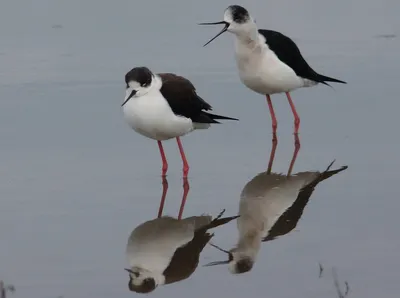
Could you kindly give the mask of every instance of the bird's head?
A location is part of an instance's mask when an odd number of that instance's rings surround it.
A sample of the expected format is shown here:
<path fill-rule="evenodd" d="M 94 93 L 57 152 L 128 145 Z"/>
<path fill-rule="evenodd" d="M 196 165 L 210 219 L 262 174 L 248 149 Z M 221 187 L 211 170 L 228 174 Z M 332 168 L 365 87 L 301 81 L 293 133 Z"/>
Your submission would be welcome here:
<path fill-rule="evenodd" d="M 254 260 L 250 257 L 240 252 L 235 248 L 232 249 L 228 251 L 221 248 L 215 245 L 210 243 L 210 245 L 227 254 L 228 254 L 228 259 L 229 260 L 212 262 L 205 265 L 206 266 L 213 266 L 217 265 L 228 264 L 229 271 L 233 274 L 239 274 L 247 272 L 251 270 L 253 266 L 254 262 Z"/>
<path fill-rule="evenodd" d="M 125 75 L 126 91 L 125 99 L 122 105 L 123 106 L 131 99 L 143 96 L 149 92 L 153 88 L 157 82 L 157 77 L 153 74 L 151 70 L 146 67 L 136 67 L 131 70 Z"/>
<path fill-rule="evenodd" d="M 141 293 L 149 293 L 155 290 L 158 285 L 157 281 L 155 280 L 157 279 L 152 276 L 151 277 L 151 273 L 145 270 L 140 270 L 139 268 L 129 269 L 125 269 L 129 274 L 129 282 L 128 284 L 129 290 L 134 292 Z"/>
<path fill-rule="evenodd" d="M 224 15 L 224 19 L 223 21 L 207 23 L 200 23 L 200 25 L 214 25 L 223 24 L 224 28 L 214 37 L 205 44 L 204 47 L 210 43 L 223 33 L 227 31 L 235 34 L 239 36 L 245 36 L 254 33 L 256 28 L 255 23 L 253 19 L 249 13 L 244 7 L 237 5 L 232 5 L 225 9 Z"/>

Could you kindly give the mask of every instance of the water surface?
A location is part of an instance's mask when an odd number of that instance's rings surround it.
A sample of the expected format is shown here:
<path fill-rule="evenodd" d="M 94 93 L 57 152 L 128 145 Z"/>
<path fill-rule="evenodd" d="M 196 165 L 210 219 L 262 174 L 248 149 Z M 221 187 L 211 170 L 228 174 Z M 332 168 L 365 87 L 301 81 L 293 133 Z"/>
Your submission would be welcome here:
<path fill-rule="evenodd" d="M 190 189 L 183 216 L 206 214 L 216 216 L 223 208 L 229 216 L 237 213 L 240 193 L 245 184 L 257 174 L 266 170 L 271 146 L 271 123 L 265 99 L 245 88 L 237 76 L 233 55 L 233 37 L 226 34 L 205 48 L 201 46 L 220 29 L 196 26 L 199 21 L 219 21 L 230 2 L 196 1 L 95 1 L 5 0 L 0 7 L 0 139 L 1 176 L 0 185 L 0 279 L 17 287 L 16 297 L 126 297 L 134 295 L 128 291 L 125 254 L 126 241 L 134 227 L 157 216 L 162 189 L 160 174 L 161 163 L 156 143 L 135 133 L 124 123 L 120 109 L 124 93 L 124 74 L 134 66 L 146 65 L 157 72 L 170 71 L 185 75 L 195 84 L 200 95 L 212 104 L 215 112 L 239 118 L 237 123 L 230 122 L 188 135 L 183 142 L 191 168 L 189 177 Z M 274 241 L 264 243 L 255 267 L 250 273 L 232 276 L 224 266 L 203 269 L 201 265 L 221 257 L 221 253 L 208 245 L 201 255 L 199 268 L 188 280 L 154 290 L 154 297 L 183 296 L 200 297 L 221 295 L 235 297 L 267 295 L 273 297 L 336 297 L 330 269 L 336 266 L 340 280 L 349 282 L 352 297 L 399 297 L 399 241 L 396 217 L 400 206 L 397 186 L 400 144 L 396 119 L 400 108 L 397 93 L 400 43 L 398 37 L 400 5 L 398 1 L 352 1 L 242 1 L 251 11 L 260 27 L 278 30 L 292 37 L 300 46 L 305 57 L 317 71 L 349 82 L 332 88 L 321 86 L 296 91 L 292 95 L 301 119 L 300 137 L 302 146 L 293 171 L 323 170 L 336 158 L 335 167 L 350 166 L 346 171 L 318 185 L 294 231 Z M 293 153 L 292 117 L 288 103 L 282 94 L 273 97 L 278 122 L 279 142 L 274 163 L 274 172 L 286 172 Z M 177 216 L 182 194 L 181 164 L 176 142 L 170 141 L 164 145 L 170 166 L 168 178 L 169 186 L 164 214 Z M 231 223 L 215 231 L 214 241 L 224 248 L 231 248 L 237 240 L 236 223 Z M 318 262 L 326 268 L 320 279 Z"/>

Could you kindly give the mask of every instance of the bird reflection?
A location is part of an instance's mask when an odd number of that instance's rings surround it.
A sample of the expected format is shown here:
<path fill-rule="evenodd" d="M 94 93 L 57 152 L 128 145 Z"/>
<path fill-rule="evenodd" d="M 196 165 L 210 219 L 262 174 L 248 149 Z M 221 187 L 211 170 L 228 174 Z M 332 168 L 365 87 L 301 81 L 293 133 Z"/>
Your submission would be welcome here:
<path fill-rule="evenodd" d="M 313 171 L 301 172 L 291 175 L 291 171 L 298 152 L 295 145 L 295 149 L 287 176 L 280 174 L 271 172 L 270 166 L 267 171 L 260 173 L 247 183 L 241 192 L 239 208 L 239 216 L 237 223 L 239 234 L 239 238 L 236 247 L 228 251 L 221 248 L 213 244 L 210 244 L 229 255 L 229 260 L 210 263 L 204 266 L 210 266 L 224 264 L 229 264 L 229 269 L 231 273 L 235 274 L 248 272 L 252 269 L 260 249 L 262 242 L 270 241 L 275 239 L 280 236 L 290 233 L 296 226 L 316 186 L 322 181 L 346 169 L 347 165 L 335 170 L 331 170 L 332 162 L 325 171 L 321 172 Z M 274 157 L 274 148 L 272 148 L 271 157 Z M 272 166 L 273 160 L 268 163 Z"/>
<path fill-rule="evenodd" d="M 170 284 L 184 280 L 190 277 L 196 269 L 198 265 L 200 254 L 214 234 L 208 232 L 209 230 L 225 224 L 239 217 L 238 216 L 226 217 L 223 218 L 224 210 L 214 219 L 208 215 L 194 216 L 181 219 L 186 200 L 188 189 L 184 193 L 181 205 L 179 212 L 178 219 L 168 216 L 162 215 L 164 203 L 168 188 L 168 182 L 163 178 L 163 191 L 158 214 L 158 218 L 144 222 L 135 228 L 132 232 L 128 240 L 126 251 L 127 259 L 130 267 L 125 269 L 129 274 L 129 281 L 128 286 L 130 290 L 139 293 L 148 293 L 153 291 L 160 285 Z"/>

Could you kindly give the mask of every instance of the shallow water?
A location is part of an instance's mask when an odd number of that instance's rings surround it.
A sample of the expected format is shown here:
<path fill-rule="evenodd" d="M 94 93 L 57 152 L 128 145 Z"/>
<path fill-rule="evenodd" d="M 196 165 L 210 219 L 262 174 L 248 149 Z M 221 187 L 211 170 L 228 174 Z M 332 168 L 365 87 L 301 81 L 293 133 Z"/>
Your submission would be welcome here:
<path fill-rule="evenodd" d="M 229 122 L 185 136 L 183 143 L 191 167 L 189 177 L 190 188 L 183 217 L 208 213 L 215 216 L 224 208 L 228 217 L 238 212 L 240 192 L 247 182 L 267 168 L 271 146 L 271 123 L 265 99 L 247 89 L 239 82 L 233 58 L 232 36 L 225 34 L 204 49 L 202 45 L 220 29 L 196 26 L 199 21 L 219 21 L 228 2 L 199 1 L 195 3 L 179 0 L 166 3 L 125 1 L 20 1 L 3 1 L 0 7 L 0 138 L 1 177 L 0 184 L 0 280 L 14 284 L 17 291 L 14 297 L 127 297 L 133 295 L 128 289 L 125 250 L 129 235 L 136 226 L 157 216 L 162 189 L 160 174 L 161 163 L 156 143 L 134 133 L 123 120 L 120 109 L 124 93 L 124 74 L 134 66 L 146 65 L 156 71 L 178 72 L 192 80 L 201 96 L 212 104 L 216 113 L 239 118 L 239 122 Z M 273 297 L 337 297 L 330 268 L 336 267 L 341 282 L 349 281 L 350 297 L 398 297 L 399 287 L 400 245 L 396 217 L 400 206 L 397 189 L 400 143 L 396 120 L 400 107 L 397 95 L 400 44 L 398 36 L 400 3 L 396 1 L 311 1 L 272 0 L 263 2 L 247 1 L 242 3 L 252 12 L 261 28 L 276 29 L 293 37 L 310 63 L 318 72 L 347 81 L 348 85 L 321 86 L 296 91 L 292 95 L 301 119 L 300 135 L 301 147 L 293 172 L 323 170 L 336 158 L 333 169 L 348 165 L 347 170 L 319 184 L 312 195 L 295 229 L 288 234 L 263 244 L 253 271 L 239 276 L 230 275 L 226 266 L 202 267 L 206 263 L 225 256 L 208 244 L 200 255 L 200 265 L 190 278 L 178 283 L 159 288 L 151 294 L 156 297 L 181 296 L 201 297 L 223 295 L 234 297 L 267 295 Z M 273 167 L 274 172 L 286 172 L 293 154 L 292 117 L 289 106 L 282 95 L 273 96 L 278 122 L 278 145 Z M 168 176 L 169 186 L 163 214 L 177 216 L 182 194 L 181 164 L 176 142 L 168 141 L 164 145 L 170 166 Z M 215 230 L 213 242 L 228 250 L 237 242 L 236 224 L 232 222 Z M 319 262 L 324 267 L 323 274 L 319 279 Z"/>

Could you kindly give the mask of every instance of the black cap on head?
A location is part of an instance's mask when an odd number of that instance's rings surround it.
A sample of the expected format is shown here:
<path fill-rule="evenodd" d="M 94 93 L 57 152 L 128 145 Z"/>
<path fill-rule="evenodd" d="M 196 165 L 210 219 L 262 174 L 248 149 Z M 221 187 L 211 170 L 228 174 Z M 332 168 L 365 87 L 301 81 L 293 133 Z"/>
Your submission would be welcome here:
<path fill-rule="evenodd" d="M 148 293 L 153 291 L 157 286 L 155 280 L 152 278 L 148 278 L 144 279 L 140 285 L 135 285 L 133 282 L 132 278 L 130 278 L 128 286 L 129 286 L 129 290 L 134 292 L 141 293 Z"/>
<path fill-rule="evenodd" d="M 152 78 L 153 74 L 147 67 L 136 67 L 131 70 L 125 75 L 125 83 L 128 85 L 130 81 L 135 81 L 139 83 L 142 87 L 144 87 L 148 86 L 152 82 Z"/>
<path fill-rule="evenodd" d="M 244 7 L 237 5 L 232 5 L 227 8 L 231 11 L 232 17 L 234 22 L 239 23 L 239 24 L 244 23 L 249 20 L 250 16 L 248 12 Z"/>
<path fill-rule="evenodd" d="M 236 265 L 236 272 L 239 273 L 243 273 L 247 272 L 251 270 L 253 266 L 253 261 L 251 259 L 247 258 L 246 259 L 242 259 L 237 262 Z"/>

